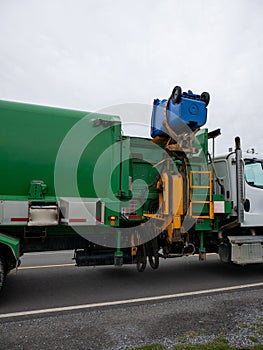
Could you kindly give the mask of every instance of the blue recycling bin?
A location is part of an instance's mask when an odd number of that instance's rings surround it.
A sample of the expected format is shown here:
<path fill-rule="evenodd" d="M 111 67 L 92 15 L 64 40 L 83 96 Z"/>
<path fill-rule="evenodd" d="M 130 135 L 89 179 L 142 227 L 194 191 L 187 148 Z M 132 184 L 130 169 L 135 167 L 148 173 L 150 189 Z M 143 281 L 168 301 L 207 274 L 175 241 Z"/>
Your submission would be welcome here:
<path fill-rule="evenodd" d="M 173 103 L 172 99 L 170 99 L 167 110 L 167 118 L 169 126 L 178 134 L 192 130 L 193 131 L 199 128 L 205 124 L 207 120 L 207 112 L 206 103 L 202 100 L 201 100 L 199 95 L 191 95 L 190 99 L 186 96 L 181 98 L 179 103 Z M 168 129 L 167 131 L 163 124 L 164 120 L 164 111 L 167 100 L 165 99 L 163 100 L 155 99 L 153 105 L 152 117 L 151 122 L 151 137 L 154 138 L 165 134 L 169 134 Z"/>

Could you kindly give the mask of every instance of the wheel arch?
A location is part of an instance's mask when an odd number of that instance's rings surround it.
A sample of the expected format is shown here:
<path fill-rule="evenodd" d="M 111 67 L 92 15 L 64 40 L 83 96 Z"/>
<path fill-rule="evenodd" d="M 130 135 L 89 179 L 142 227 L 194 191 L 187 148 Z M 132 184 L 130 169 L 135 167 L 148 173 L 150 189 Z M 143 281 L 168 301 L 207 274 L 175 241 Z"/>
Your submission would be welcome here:
<path fill-rule="evenodd" d="M 5 234 L 0 233 L 0 257 L 4 260 L 4 264 L 7 271 L 7 272 L 16 267 L 18 262 L 19 262 L 20 250 L 20 240 L 11 236 L 3 235 Z"/>

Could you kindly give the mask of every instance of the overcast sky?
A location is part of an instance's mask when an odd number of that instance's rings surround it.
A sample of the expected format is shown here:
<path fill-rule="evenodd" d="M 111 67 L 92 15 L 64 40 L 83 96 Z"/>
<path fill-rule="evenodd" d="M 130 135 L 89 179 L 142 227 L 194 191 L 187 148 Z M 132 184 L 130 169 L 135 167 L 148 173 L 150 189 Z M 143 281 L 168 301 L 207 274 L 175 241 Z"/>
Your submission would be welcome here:
<path fill-rule="evenodd" d="M 223 152 L 233 145 L 233 138 L 238 135 L 242 137 L 243 150 L 254 146 L 257 152 L 263 153 L 262 125 L 263 91 L 263 0 L 257 0 L 104 0 L 0 0 L 0 98 L 56 106 L 68 107 L 90 111 L 115 110 L 129 111 L 121 116 L 124 120 L 148 125 L 150 121 L 150 107 L 154 98 L 167 98 L 174 85 L 181 85 L 184 91 L 190 89 L 197 94 L 207 90 L 211 96 L 207 125 L 210 130 L 220 127 L 223 134 L 217 142 L 218 151 Z M 112 108 L 123 103 L 124 107 Z"/>

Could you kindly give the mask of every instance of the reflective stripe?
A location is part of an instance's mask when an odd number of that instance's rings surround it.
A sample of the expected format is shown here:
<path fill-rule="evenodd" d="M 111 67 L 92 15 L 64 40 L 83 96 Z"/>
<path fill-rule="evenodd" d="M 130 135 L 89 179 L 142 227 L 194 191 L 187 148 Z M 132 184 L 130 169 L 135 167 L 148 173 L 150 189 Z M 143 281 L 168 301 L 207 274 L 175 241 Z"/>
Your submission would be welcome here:
<path fill-rule="evenodd" d="M 11 222 L 28 222 L 28 218 L 11 218 Z"/>
<path fill-rule="evenodd" d="M 74 219 L 69 219 L 69 222 L 84 222 L 88 221 L 85 219 L 78 218 Z"/>

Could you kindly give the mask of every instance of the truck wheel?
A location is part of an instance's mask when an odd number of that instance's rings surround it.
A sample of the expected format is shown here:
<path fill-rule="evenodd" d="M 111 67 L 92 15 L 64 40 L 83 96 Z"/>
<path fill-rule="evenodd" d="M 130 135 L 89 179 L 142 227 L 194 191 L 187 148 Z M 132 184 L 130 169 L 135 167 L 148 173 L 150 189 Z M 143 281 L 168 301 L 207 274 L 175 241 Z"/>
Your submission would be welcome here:
<path fill-rule="evenodd" d="M 159 265 L 159 257 L 158 253 L 153 256 L 150 256 L 148 257 L 149 263 L 152 269 L 158 269 Z"/>
<path fill-rule="evenodd" d="M 201 95 L 201 100 L 205 102 L 206 106 L 209 104 L 210 98 L 210 94 L 207 92 L 203 92 Z"/>
<path fill-rule="evenodd" d="M 1 291 L 4 285 L 6 276 L 6 271 L 5 267 L 4 260 L 1 256 L 0 259 L 0 291 Z"/>
<path fill-rule="evenodd" d="M 139 272 L 143 272 L 145 269 L 147 264 L 146 247 L 144 244 L 141 247 L 140 245 L 137 255 L 137 264 L 136 262 L 137 267 L 137 271 Z"/>
<path fill-rule="evenodd" d="M 147 264 L 147 260 L 145 259 L 140 259 L 142 260 L 138 260 L 137 263 L 137 271 L 139 272 L 143 272 L 145 269 Z"/>
<path fill-rule="evenodd" d="M 158 269 L 159 265 L 159 256 L 158 249 L 159 251 L 158 244 L 158 239 L 155 237 L 153 240 L 149 241 L 147 246 L 148 256 L 148 260 L 150 265 L 152 269 Z"/>
<path fill-rule="evenodd" d="M 181 99 L 182 91 L 181 87 L 179 86 L 175 86 L 172 92 L 171 97 L 173 103 L 176 104 L 174 103 L 179 103 Z"/>
<path fill-rule="evenodd" d="M 226 243 L 221 243 L 218 248 L 218 252 L 220 259 L 222 263 L 230 263 L 231 261 L 231 249 L 230 244 L 225 242 Z"/>

